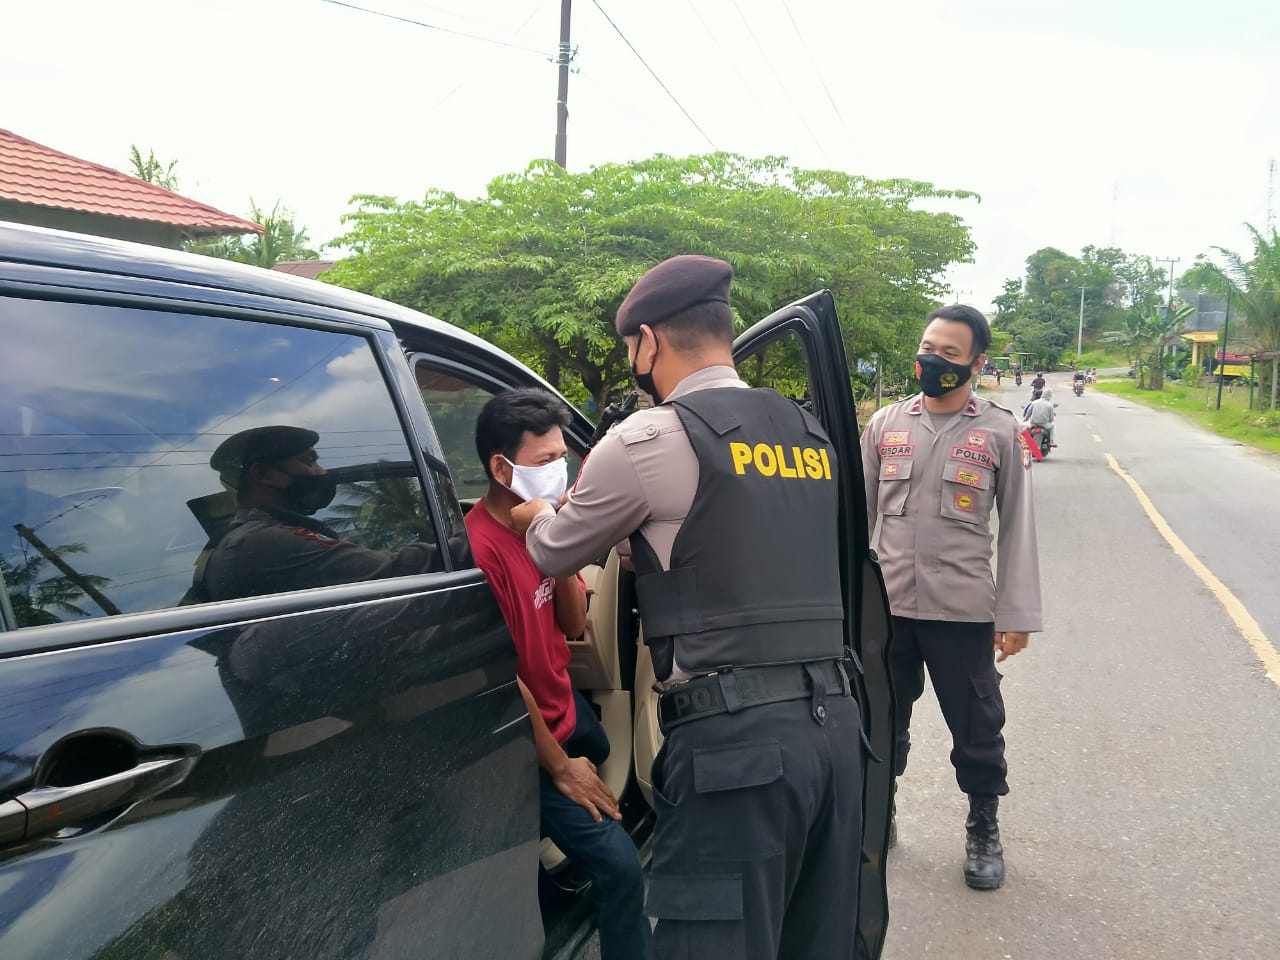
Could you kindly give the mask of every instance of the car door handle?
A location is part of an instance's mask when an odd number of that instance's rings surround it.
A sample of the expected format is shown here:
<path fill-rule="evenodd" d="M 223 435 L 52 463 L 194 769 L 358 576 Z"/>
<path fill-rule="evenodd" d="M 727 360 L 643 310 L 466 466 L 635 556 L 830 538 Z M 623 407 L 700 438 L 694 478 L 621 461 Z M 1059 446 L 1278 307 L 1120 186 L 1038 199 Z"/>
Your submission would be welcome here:
<path fill-rule="evenodd" d="M 194 765 L 195 757 L 179 757 L 142 762 L 127 770 L 77 785 L 37 787 L 0 805 L 0 846 L 36 838 L 83 822 L 99 815 L 124 808 L 168 790 L 184 780 Z"/>

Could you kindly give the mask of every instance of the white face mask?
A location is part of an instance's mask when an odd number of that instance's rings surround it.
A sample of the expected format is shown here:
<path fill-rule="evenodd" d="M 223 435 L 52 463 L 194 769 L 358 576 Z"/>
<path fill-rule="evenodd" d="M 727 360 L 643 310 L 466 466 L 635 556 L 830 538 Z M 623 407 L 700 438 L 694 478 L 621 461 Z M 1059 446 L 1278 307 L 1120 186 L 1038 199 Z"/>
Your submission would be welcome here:
<path fill-rule="evenodd" d="M 558 505 L 559 498 L 566 492 L 568 479 L 567 458 L 561 458 L 543 465 L 534 467 L 515 464 L 503 457 L 512 468 L 513 474 L 509 489 L 524 500 L 543 499 L 554 505 Z"/>

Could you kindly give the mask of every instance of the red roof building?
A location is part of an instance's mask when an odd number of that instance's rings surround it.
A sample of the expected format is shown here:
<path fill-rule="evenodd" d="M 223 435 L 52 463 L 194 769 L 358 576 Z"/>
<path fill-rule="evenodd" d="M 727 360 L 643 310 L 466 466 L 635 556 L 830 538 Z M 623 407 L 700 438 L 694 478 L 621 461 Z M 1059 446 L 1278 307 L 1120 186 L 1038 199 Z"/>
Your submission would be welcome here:
<path fill-rule="evenodd" d="M 176 248 L 188 240 L 202 237 L 263 232 L 259 225 L 113 169 L 73 157 L 0 128 L 0 219 Z"/>

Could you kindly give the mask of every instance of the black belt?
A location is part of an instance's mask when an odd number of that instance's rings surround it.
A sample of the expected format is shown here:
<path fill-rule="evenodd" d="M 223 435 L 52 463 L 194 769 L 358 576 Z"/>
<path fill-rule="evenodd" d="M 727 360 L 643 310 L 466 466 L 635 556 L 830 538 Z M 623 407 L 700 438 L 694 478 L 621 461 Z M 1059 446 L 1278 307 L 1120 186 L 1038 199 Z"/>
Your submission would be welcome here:
<path fill-rule="evenodd" d="M 822 702 L 826 695 L 850 696 L 850 686 L 843 662 L 837 659 L 812 662 L 724 669 L 680 684 L 664 692 L 659 698 L 658 713 L 660 727 L 665 736 L 674 727 L 696 720 L 726 713 L 734 713 L 750 707 L 810 697 L 812 701 L 812 714 L 818 723 L 825 723 L 826 709 Z"/>

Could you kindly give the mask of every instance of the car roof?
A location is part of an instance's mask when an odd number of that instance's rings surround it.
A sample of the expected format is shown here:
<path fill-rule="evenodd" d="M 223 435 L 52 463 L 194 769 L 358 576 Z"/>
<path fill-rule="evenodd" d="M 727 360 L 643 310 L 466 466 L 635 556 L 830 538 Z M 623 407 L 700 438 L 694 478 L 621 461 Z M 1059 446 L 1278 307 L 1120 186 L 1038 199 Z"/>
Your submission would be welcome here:
<path fill-rule="evenodd" d="M 218 291 L 267 297 L 299 304 L 339 310 L 423 330 L 500 362 L 524 366 L 497 347 L 460 328 L 439 319 L 393 303 L 327 283 L 226 260 L 132 242 L 0 221 L 0 263 L 24 264 L 149 281 L 163 281 L 207 291 L 207 302 L 218 303 Z"/>

